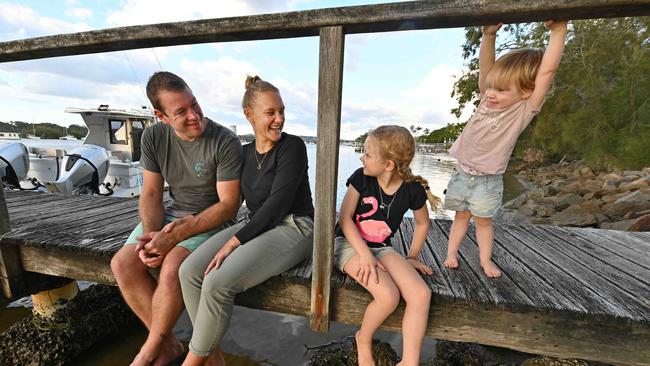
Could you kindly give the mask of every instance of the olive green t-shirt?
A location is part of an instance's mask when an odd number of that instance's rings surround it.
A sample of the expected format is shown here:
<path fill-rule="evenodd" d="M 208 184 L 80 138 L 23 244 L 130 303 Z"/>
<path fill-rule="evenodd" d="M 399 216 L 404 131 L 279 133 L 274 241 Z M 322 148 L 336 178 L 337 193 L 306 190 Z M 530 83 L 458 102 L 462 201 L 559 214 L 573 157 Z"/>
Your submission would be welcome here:
<path fill-rule="evenodd" d="M 146 128 L 143 134 L 141 143 L 142 153 L 140 161 L 142 167 L 147 170 L 160 173 L 168 184 L 172 203 L 165 208 L 167 213 L 177 217 L 200 212 L 219 201 L 216 186 L 217 181 L 227 181 L 239 179 L 242 159 L 242 146 L 237 136 L 230 130 L 206 118 L 207 126 L 202 135 L 196 141 L 185 141 L 180 139 L 171 127 L 163 123 L 157 123 Z"/>

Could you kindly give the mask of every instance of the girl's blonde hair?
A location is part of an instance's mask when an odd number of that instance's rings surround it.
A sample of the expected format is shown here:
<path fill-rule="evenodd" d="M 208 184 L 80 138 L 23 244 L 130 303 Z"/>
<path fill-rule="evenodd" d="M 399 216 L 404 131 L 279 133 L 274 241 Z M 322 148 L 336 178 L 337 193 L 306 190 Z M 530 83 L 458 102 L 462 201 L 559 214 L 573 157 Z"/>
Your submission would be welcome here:
<path fill-rule="evenodd" d="M 252 106 L 256 93 L 272 91 L 280 94 L 278 89 L 274 85 L 267 81 L 263 80 L 257 75 L 253 76 L 248 75 L 245 81 L 245 92 L 242 101 L 242 108 L 252 107 Z"/>
<path fill-rule="evenodd" d="M 532 92 L 535 86 L 534 82 L 541 62 L 544 51 L 540 49 L 528 49 L 520 49 L 509 52 L 496 60 L 486 76 L 485 82 L 488 88 L 494 88 L 506 90 L 513 84 L 518 88 L 521 93 Z"/>
<path fill-rule="evenodd" d="M 379 153 L 383 159 L 394 161 L 398 172 L 405 182 L 415 181 L 423 185 L 426 191 L 428 200 L 433 210 L 439 210 L 441 201 L 440 198 L 431 193 L 428 185 L 428 181 L 419 175 L 414 175 L 411 170 L 410 164 L 415 154 L 415 141 L 409 130 L 401 126 L 393 125 L 384 125 L 368 132 L 368 137 L 373 137 L 377 143 Z"/>

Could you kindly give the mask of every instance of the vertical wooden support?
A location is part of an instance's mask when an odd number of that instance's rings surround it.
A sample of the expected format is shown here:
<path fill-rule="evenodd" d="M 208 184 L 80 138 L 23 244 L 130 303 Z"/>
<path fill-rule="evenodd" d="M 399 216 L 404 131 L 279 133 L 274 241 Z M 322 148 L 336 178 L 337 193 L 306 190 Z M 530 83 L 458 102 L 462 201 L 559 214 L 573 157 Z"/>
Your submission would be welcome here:
<path fill-rule="evenodd" d="M 20 261 L 17 246 L 2 243 L 2 238 L 10 229 L 9 216 L 3 188 L 0 181 L 0 282 L 2 286 L 3 295 L 7 298 L 13 298 L 24 291 L 26 287 L 23 274 L 23 270 Z"/>
<path fill-rule="evenodd" d="M 329 315 L 330 283 L 333 259 L 333 246 L 336 215 L 336 195 L 339 148 L 344 50 L 344 34 L 342 26 L 332 26 L 320 28 L 320 44 L 318 110 L 316 183 L 315 194 L 316 200 L 311 299 L 310 328 L 316 331 L 327 332 L 329 328 Z"/>

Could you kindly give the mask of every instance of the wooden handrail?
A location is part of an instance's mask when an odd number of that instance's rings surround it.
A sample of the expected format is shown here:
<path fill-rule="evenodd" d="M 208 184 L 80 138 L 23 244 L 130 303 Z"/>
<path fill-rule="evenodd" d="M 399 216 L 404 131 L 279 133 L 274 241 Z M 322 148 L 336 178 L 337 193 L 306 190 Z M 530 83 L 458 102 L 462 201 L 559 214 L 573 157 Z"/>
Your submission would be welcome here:
<path fill-rule="evenodd" d="M 0 43 L 0 62 L 4 62 L 132 49 L 189 44 L 303 37 L 319 35 L 321 27 L 342 26 L 345 34 L 458 27 L 500 22 L 510 23 L 540 21 L 551 18 L 564 19 L 601 18 L 650 15 L 650 0 L 550 0 L 546 1 L 530 0 L 504 0 L 500 1 L 474 0 L 429 0 L 321 9 L 280 13 L 122 27 L 18 40 Z"/>

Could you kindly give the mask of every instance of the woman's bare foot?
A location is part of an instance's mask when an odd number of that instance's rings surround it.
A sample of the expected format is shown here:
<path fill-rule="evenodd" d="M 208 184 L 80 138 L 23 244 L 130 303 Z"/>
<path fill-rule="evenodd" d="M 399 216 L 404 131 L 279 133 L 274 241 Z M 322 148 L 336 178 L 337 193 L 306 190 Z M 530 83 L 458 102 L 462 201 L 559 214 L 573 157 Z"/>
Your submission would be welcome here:
<path fill-rule="evenodd" d="M 361 366 L 376 366 L 372 355 L 372 338 L 368 341 L 364 340 L 360 340 L 360 331 L 357 331 L 355 335 L 356 347 L 357 345 L 358 365 Z"/>
<path fill-rule="evenodd" d="M 452 254 L 448 253 L 447 258 L 443 263 L 445 267 L 451 269 L 458 268 L 459 266 L 457 255 L 456 253 Z"/>
<path fill-rule="evenodd" d="M 487 277 L 496 278 L 496 277 L 500 277 L 502 273 L 501 272 L 497 266 L 491 261 L 493 260 L 489 260 L 485 263 L 481 262 L 481 265 Z"/>
<path fill-rule="evenodd" d="M 225 366 L 225 360 L 222 352 L 221 351 L 220 347 L 217 347 L 213 353 L 204 361 L 203 366 Z"/>

